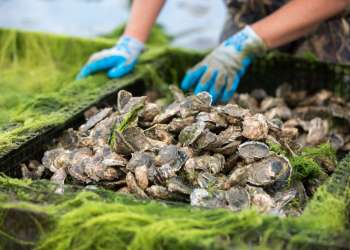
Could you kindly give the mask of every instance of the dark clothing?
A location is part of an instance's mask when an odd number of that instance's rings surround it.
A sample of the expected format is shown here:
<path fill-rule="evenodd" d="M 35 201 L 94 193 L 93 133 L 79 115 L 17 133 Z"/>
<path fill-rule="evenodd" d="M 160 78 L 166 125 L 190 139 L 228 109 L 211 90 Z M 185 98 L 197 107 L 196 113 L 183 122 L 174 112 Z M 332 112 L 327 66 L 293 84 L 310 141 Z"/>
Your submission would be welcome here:
<path fill-rule="evenodd" d="M 284 47 L 280 48 L 281 51 L 297 55 L 302 55 L 308 52 L 310 52 L 318 57 L 322 61 L 337 63 L 350 64 L 350 11 L 346 11 L 338 16 L 332 18 L 321 24 L 307 36 L 292 43 Z M 225 0 L 228 8 L 228 16 L 220 40 L 222 41 L 228 38 L 248 24 L 251 24 L 272 13 L 289 1 L 287 0 Z"/>

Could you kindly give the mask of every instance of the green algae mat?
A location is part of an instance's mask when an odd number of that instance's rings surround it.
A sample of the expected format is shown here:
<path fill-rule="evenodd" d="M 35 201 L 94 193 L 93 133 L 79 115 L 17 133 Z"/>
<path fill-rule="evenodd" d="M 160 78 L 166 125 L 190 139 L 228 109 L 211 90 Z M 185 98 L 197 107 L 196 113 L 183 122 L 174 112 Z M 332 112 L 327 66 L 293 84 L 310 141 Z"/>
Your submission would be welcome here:
<path fill-rule="evenodd" d="M 119 195 L 112 192 L 100 190 L 83 190 L 76 187 L 66 186 L 64 195 L 53 194 L 56 186 L 51 183 L 43 181 L 22 181 L 5 177 L 0 178 L 0 249 L 7 249 L 160 249 L 299 249 L 348 249 L 350 233 L 349 228 L 349 207 L 350 157 L 346 157 L 339 165 L 337 169 L 325 186 L 321 187 L 307 207 L 302 216 L 295 218 L 281 218 L 262 215 L 253 210 L 248 210 L 238 213 L 233 213 L 222 209 L 209 210 L 192 208 L 187 205 L 161 203 L 157 202 L 136 200 L 131 197 Z"/>
<path fill-rule="evenodd" d="M 184 204 L 139 200 L 104 190 L 90 190 L 75 186 L 66 186 L 64 195 L 55 194 L 56 185 L 45 181 L 20 180 L 4 176 L 0 176 L 0 249 L 235 249 L 263 249 L 267 248 L 286 249 L 349 249 L 350 227 L 350 155 L 340 161 L 336 170 L 327 182 L 319 189 L 301 216 L 297 218 L 282 218 L 263 215 L 252 209 L 237 213 L 218 209 L 214 210 L 196 209 Z M 161 47 L 149 50 L 143 55 L 135 73 L 120 80 L 109 80 L 102 74 L 80 81 L 73 81 L 81 66 L 92 52 L 113 45 L 109 39 L 92 40 L 10 30 L 0 30 L 0 161 L 0 171 L 12 176 L 18 176 L 16 164 L 40 153 L 45 145 L 65 128 L 78 124 L 83 118 L 83 112 L 93 105 L 101 105 L 108 100 L 115 101 L 115 92 L 122 88 L 127 88 L 136 93 L 142 93 L 153 84 L 162 89 L 166 83 L 178 83 L 186 68 L 200 59 L 202 55 L 190 51 Z M 261 85 L 268 91 L 273 91 L 276 86 L 287 81 L 295 87 L 311 89 L 328 88 L 349 99 L 350 91 L 350 70 L 348 66 L 330 65 L 276 54 L 258 60 L 243 79 L 240 91 L 245 91 Z"/>

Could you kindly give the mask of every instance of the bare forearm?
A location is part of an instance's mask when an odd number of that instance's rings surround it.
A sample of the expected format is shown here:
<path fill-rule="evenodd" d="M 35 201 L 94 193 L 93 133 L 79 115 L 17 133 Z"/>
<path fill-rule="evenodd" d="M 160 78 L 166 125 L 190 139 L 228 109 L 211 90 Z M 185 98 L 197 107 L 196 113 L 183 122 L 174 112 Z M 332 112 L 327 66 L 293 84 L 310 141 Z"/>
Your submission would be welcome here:
<path fill-rule="evenodd" d="M 142 42 L 146 42 L 153 25 L 155 22 L 163 5 L 166 0 L 133 0 L 133 4 L 132 4 L 130 17 L 126 28 L 124 34 L 125 35 L 131 36 Z"/>
<path fill-rule="evenodd" d="M 261 20 L 251 25 L 251 26 L 255 31 L 265 42 L 268 48 L 275 48 L 290 42 L 305 35 L 320 23 L 331 17 L 340 13 L 346 9 L 350 4 L 350 0 L 293 0 L 288 3 L 272 14 Z"/>

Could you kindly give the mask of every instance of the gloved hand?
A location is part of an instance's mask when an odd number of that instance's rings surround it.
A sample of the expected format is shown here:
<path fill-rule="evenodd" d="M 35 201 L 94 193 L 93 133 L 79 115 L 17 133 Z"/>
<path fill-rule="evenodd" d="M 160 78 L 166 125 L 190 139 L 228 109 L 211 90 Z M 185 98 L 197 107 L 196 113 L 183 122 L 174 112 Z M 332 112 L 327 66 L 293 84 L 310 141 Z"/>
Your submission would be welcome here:
<path fill-rule="evenodd" d="M 262 54 L 266 50 L 263 40 L 252 30 L 250 26 L 246 26 L 246 27 L 225 41 L 208 55 L 199 63 L 187 72 L 181 84 L 181 88 L 186 91 L 195 86 L 194 93 L 197 94 L 202 91 L 206 91 L 210 93 L 214 103 L 218 100 L 224 102 L 228 102 L 233 95 L 237 88 L 241 78 L 251 63 L 255 56 Z"/>
<path fill-rule="evenodd" d="M 96 72 L 108 70 L 107 75 L 110 78 L 119 78 L 127 74 L 132 71 L 134 67 L 137 62 L 138 57 L 144 48 L 144 44 L 137 40 L 131 37 L 127 36 L 122 36 L 114 47 L 107 49 L 101 51 L 96 53 L 91 56 L 86 64 L 81 70 L 76 79 L 81 79 L 86 77 Z"/>

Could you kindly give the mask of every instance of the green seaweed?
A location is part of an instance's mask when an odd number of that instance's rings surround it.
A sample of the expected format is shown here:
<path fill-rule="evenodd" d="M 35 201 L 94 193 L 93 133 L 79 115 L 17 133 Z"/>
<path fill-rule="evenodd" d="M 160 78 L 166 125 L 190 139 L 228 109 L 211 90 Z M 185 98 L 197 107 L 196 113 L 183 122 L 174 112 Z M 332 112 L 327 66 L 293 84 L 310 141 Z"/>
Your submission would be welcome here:
<path fill-rule="evenodd" d="M 117 142 L 116 141 L 115 132 L 121 133 L 133 122 L 134 122 L 138 115 L 142 110 L 144 106 L 142 103 L 140 104 L 135 106 L 132 110 L 125 114 L 125 116 L 122 121 L 118 124 L 114 124 L 111 130 L 110 136 L 108 142 L 109 145 L 113 148 L 114 148 Z"/>
<path fill-rule="evenodd" d="M 332 163 L 336 166 L 336 153 L 329 143 L 322 144 L 318 146 L 314 147 L 307 147 L 302 149 L 302 151 L 295 155 L 289 154 L 281 145 L 274 143 L 270 141 L 266 141 L 269 146 L 270 150 L 280 155 L 282 155 L 288 158 L 293 168 L 293 172 L 292 179 L 302 181 L 306 180 L 315 179 L 325 175 L 325 173 L 322 168 L 318 160 L 322 159 Z"/>
<path fill-rule="evenodd" d="M 16 193 L 20 190 L 24 190 L 32 196 L 32 202 L 22 201 L 22 197 L 13 194 L 12 202 L 0 203 L 0 221 L 6 221 L 10 220 L 4 211 L 8 212 L 21 210 L 20 217 L 29 214 L 42 214 L 46 216 L 37 217 L 36 224 L 31 224 L 42 229 L 35 230 L 41 236 L 39 241 L 27 242 L 35 243 L 36 249 L 61 249 L 162 249 L 224 249 L 229 248 L 252 249 L 342 249 L 347 247 L 349 234 L 346 213 L 349 200 L 350 162 L 350 155 L 339 164 L 336 171 L 327 184 L 320 188 L 305 210 L 304 214 L 297 218 L 283 218 L 259 214 L 256 210 L 246 210 L 238 213 L 234 213 L 221 209 L 210 210 L 190 207 L 189 205 L 164 203 L 155 201 L 146 201 L 104 190 L 88 191 L 80 189 L 76 189 L 66 186 L 64 196 L 46 191 L 54 189 L 54 184 L 43 181 L 34 181 L 27 185 L 23 185 L 18 181 L 0 179 L 0 193 Z M 0 242 L 6 246 L 13 244 L 23 245 L 23 235 L 17 235 L 0 223 L 0 231 L 7 234 L 8 238 L 0 234 Z M 45 197 L 46 203 L 41 200 L 37 201 L 35 197 Z M 18 226 L 29 226 L 22 220 Z M 45 224 L 49 220 L 49 225 Z"/>

